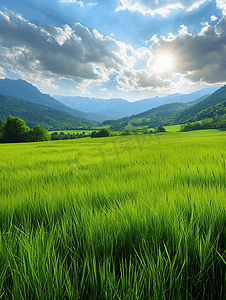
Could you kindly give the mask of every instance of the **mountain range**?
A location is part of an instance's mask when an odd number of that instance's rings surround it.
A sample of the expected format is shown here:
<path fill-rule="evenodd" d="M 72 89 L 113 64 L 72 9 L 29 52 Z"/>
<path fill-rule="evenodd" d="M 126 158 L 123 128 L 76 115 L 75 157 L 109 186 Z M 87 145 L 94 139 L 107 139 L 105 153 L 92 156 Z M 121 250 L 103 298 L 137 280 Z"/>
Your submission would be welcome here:
<path fill-rule="evenodd" d="M 0 120 L 4 120 L 10 115 L 23 119 L 30 128 L 32 128 L 37 125 L 41 125 L 48 130 L 73 129 L 78 128 L 91 128 L 97 126 L 97 123 L 84 119 L 79 118 L 72 115 L 66 112 L 58 110 L 54 108 L 44 105 L 42 105 L 17 98 L 3 95 L 0 94 Z"/>
<path fill-rule="evenodd" d="M 46 94 L 41 93 L 36 87 L 29 83 L 25 81 L 20 79 L 16 80 L 12 80 L 7 78 L 5 79 L 0 79 L 0 94 L 2 94 L 11 97 L 15 97 L 21 99 L 26 100 L 30 102 L 54 108 L 58 110 L 66 112 L 75 117 L 94 121 L 101 122 L 106 119 L 100 116 L 93 114 L 87 114 L 84 112 L 70 107 L 58 101 Z"/>
<path fill-rule="evenodd" d="M 164 97 L 157 97 L 140 100 L 133 102 L 118 98 L 114 99 L 101 99 L 85 97 L 77 97 L 55 96 L 55 99 L 49 95 L 43 94 L 35 87 L 29 83 L 23 80 L 18 80 L 4 79 L 0 81 L 0 119 L 3 120 L 9 115 L 17 116 L 25 120 L 30 128 L 39 124 L 49 129 L 54 128 L 93 128 L 99 125 L 91 119 L 103 123 L 100 125 L 110 125 L 112 130 L 120 130 L 126 127 L 130 121 L 132 126 L 146 126 L 153 127 L 161 125 L 174 124 L 179 124 L 200 119 L 210 115 L 214 115 L 217 111 L 222 114 L 225 110 L 225 105 L 217 105 L 226 100 L 226 86 L 217 89 L 217 87 L 211 87 L 189 94 L 175 94 Z M 115 118 L 119 120 L 112 120 Z"/>
<path fill-rule="evenodd" d="M 103 122 L 103 125 L 108 125 L 113 130 L 124 130 L 128 125 L 136 127 L 143 126 L 147 126 L 151 128 L 162 125 L 165 126 L 165 125 L 182 124 L 202 120 L 206 118 L 211 118 L 217 115 L 222 115 L 226 113 L 226 85 L 217 90 L 209 96 L 203 96 L 193 101 L 186 103 L 179 102 L 162 105 L 157 107 L 158 108 L 153 108 L 142 113 L 116 120 L 108 120 Z"/>
<path fill-rule="evenodd" d="M 179 102 L 186 103 L 196 100 L 203 96 L 207 96 L 211 94 L 219 88 L 217 87 L 210 87 L 188 94 L 174 94 L 163 97 L 158 97 L 144 99 L 133 102 L 128 101 L 120 98 L 104 99 L 84 97 L 77 96 L 77 97 L 70 96 L 66 96 L 54 95 L 53 98 L 66 105 L 72 108 L 88 113 L 92 112 L 105 117 L 105 119 L 117 119 L 135 114 L 141 113 L 164 104 Z"/>

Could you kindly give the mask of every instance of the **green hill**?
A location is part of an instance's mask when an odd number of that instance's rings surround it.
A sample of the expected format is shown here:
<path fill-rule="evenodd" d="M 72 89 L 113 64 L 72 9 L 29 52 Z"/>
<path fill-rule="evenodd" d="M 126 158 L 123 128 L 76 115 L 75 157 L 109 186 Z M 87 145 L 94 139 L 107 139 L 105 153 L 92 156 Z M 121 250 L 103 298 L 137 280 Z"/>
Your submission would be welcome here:
<path fill-rule="evenodd" d="M 81 118 L 92 120 L 99 122 L 103 121 L 103 117 L 96 114 L 89 115 L 79 110 L 70 107 L 58 101 L 46 94 L 41 93 L 36 87 L 29 83 L 20 79 L 16 80 L 6 79 L 0 79 L 0 94 L 2 94 L 11 97 L 16 97 L 20 99 L 26 100 L 30 102 L 39 104 L 54 108 L 68 113 L 76 117 Z"/>
<path fill-rule="evenodd" d="M 32 128 L 37 125 L 40 125 L 46 128 L 47 130 L 77 128 L 81 127 L 86 128 L 90 128 L 97 125 L 97 123 L 70 115 L 69 113 L 58 110 L 47 106 L 41 105 L 24 100 L 3 95 L 0 95 L 0 118 L 3 122 L 9 115 L 16 117 L 22 118 L 30 128 Z"/>
<path fill-rule="evenodd" d="M 203 120 L 207 118 L 212 118 L 217 115 L 225 115 L 226 113 L 226 100 L 218 104 L 212 106 L 206 109 L 201 111 L 195 115 L 196 116 L 192 118 L 187 121 L 193 122 L 191 121 L 198 121 Z"/>
<path fill-rule="evenodd" d="M 196 115 L 209 108 L 220 103 L 224 102 L 226 99 L 226 86 L 223 86 L 208 97 L 205 99 L 178 114 L 171 119 L 172 123 L 176 124 L 185 123 L 192 119 L 193 117 L 194 119 Z"/>
<path fill-rule="evenodd" d="M 172 116 L 180 111 L 185 109 L 191 106 L 192 104 L 176 102 L 159 106 L 157 108 L 153 108 L 144 112 L 134 115 L 130 117 L 126 117 L 115 121 L 109 120 L 110 121 L 105 121 L 101 124 L 106 125 L 110 125 L 112 130 L 123 130 L 128 123 L 130 122 L 130 124 L 134 127 L 144 126 L 155 127 L 161 125 L 165 125 L 169 123 L 167 119 L 172 117 Z"/>
<path fill-rule="evenodd" d="M 193 101 L 186 103 L 180 102 L 176 102 L 159 106 L 138 114 L 116 120 L 108 120 L 101 123 L 104 125 L 109 125 L 112 130 L 124 130 L 126 126 L 130 123 L 134 128 L 141 126 L 147 126 L 151 128 L 161 126 L 176 124 L 178 123 L 177 116 L 181 116 L 191 109 L 192 107 L 197 105 L 197 103 L 201 102 L 210 95 L 205 95 Z"/>

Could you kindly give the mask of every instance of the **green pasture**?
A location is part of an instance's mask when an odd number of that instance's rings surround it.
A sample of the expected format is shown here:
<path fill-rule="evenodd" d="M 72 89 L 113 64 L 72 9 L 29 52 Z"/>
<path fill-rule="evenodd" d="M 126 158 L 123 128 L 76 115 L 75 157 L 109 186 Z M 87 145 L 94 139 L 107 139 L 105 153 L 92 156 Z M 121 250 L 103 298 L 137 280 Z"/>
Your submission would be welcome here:
<path fill-rule="evenodd" d="M 175 132 L 176 131 L 180 131 L 181 127 L 181 125 L 168 125 L 170 126 L 165 126 L 163 127 L 167 130 L 165 131 Z"/>
<path fill-rule="evenodd" d="M 215 130 L 189 132 L 169 132 L 158 134 L 119 136 L 92 139 L 88 138 L 73 140 L 17 144 L 0 144 L 0 183 L 0 299 L 28 300 L 33 299 L 122 299 L 149 299 L 164 300 L 205 299 L 226 299 L 226 169 L 226 132 Z"/>

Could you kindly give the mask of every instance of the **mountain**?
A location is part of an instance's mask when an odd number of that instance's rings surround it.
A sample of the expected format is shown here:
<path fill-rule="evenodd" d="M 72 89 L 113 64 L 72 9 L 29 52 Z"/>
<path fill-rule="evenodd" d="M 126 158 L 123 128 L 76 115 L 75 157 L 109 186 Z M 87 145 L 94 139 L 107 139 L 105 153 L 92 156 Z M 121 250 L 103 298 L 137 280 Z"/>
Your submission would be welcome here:
<path fill-rule="evenodd" d="M 119 113 L 119 118 L 125 116 L 124 112 L 127 108 L 132 107 L 132 103 L 126 100 L 120 98 L 104 99 L 94 98 L 75 96 L 77 97 L 70 96 L 66 96 L 54 95 L 53 98 L 67 105 L 72 108 L 81 110 L 82 111 L 88 113 L 90 112 L 100 114 L 104 116 L 108 119 L 112 119 L 112 116 L 117 118 Z"/>
<path fill-rule="evenodd" d="M 166 122 L 167 124 L 169 118 L 175 115 L 180 111 L 190 107 L 193 104 L 178 102 L 174 102 L 176 103 L 172 103 L 158 106 L 157 108 L 153 108 L 142 113 L 137 114 L 129 117 L 125 117 L 121 119 L 113 121 L 113 120 L 104 121 L 102 125 L 110 125 L 112 130 L 123 130 L 130 122 L 131 126 L 135 126 L 133 127 L 145 126 L 154 127 L 162 125 L 166 125 Z"/>
<path fill-rule="evenodd" d="M 210 107 L 206 109 L 201 111 L 195 115 L 196 116 L 189 120 L 187 121 L 200 121 L 208 118 L 212 118 L 216 116 L 217 115 L 219 116 L 226 115 L 226 100 L 220 103 Z"/>
<path fill-rule="evenodd" d="M 170 95 L 163 97 L 158 97 L 144 99 L 133 102 L 128 101 L 120 98 L 104 99 L 84 97 L 78 97 L 54 95 L 53 98 L 67 105 L 72 108 L 80 110 L 87 113 L 90 112 L 97 113 L 105 116 L 109 119 L 116 119 L 129 116 L 143 112 L 155 107 L 162 105 L 176 102 L 180 102 L 187 103 L 196 100 L 205 95 L 212 94 L 218 87 L 209 87 L 199 91 L 188 94 L 176 94 Z"/>
<path fill-rule="evenodd" d="M 16 117 L 22 118 L 31 129 L 36 125 L 41 125 L 48 130 L 67 129 L 81 128 L 90 128 L 98 124 L 88 120 L 87 120 L 76 117 L 70 114 L 47 106 L 34 103 L 24 100 L 18 98 L 5 96 L 0 94 L 0 118 L 3 122 L 9 115 Z"/>
<path fill-rule="evenodd" d="M 90 116 L 83 112 L 76 109 L 73 109 L 51 97 L 49 95 L 41 93 L 36 87 L 29 83 L 20 79 L 16 80 L 6 79 L 8 78 L 4 79 L 0 79 L 0 94 L 1 94 L 12 97 L 16 97 L 30 102 L 39 104 L 54 108 L 68 113 L 72 115 L 73 116 L 85 119 L 89 119 L 91 117 Z M 99 122 L 100 122 L 107 118 L 105 118 L 96 115 L 92 115 L 92 120 Z"/>
<path fill-rule="evenodd" d="M 216 91 L 208 97 L 198 103 L 187 109 L 178 114 L 172 119 L 173 123 L 185 123 L 192 120 L 195 120 L 195 116 L 205 110 L 212 107 L 213 106 L 223 102 L 226 100 L 226 85 Z"/>
<path fill-rule="evenodd" d="M 112 130 L 123 130 L 129 124 L 135 128 L 141 126 L 156 127 L 162 125 L 178 124 L 202 120 L 206 118 L 210 118 L 217 114 L 224 114 L 226 110 L 226 86 L 223 86 L 212 94 L 202 96 L 196 100 L 185 103 L 181 102 L 175 102 L 168 104 L 161 105 L 141 113 L 113 121 L 112 120 L 104 121 L 102 125 L 109 125 Z M 176 98 L 172 97 L 171 100 Z"/>

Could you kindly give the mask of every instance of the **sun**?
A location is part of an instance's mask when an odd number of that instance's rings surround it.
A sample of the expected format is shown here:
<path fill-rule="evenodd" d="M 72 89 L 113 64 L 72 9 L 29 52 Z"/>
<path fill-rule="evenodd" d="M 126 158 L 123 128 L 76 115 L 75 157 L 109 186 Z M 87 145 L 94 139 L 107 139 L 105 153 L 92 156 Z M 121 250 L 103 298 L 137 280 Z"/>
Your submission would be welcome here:
<path fill-rule="evenodd" d="M 158 73 L 164 73 L 168 72 L 172 70 L 174 65 L 174 59 L 172 55 L 167 53 L 163 54 L 159 54 L 154 58 L 153 65 L 154 70 Z"/>

